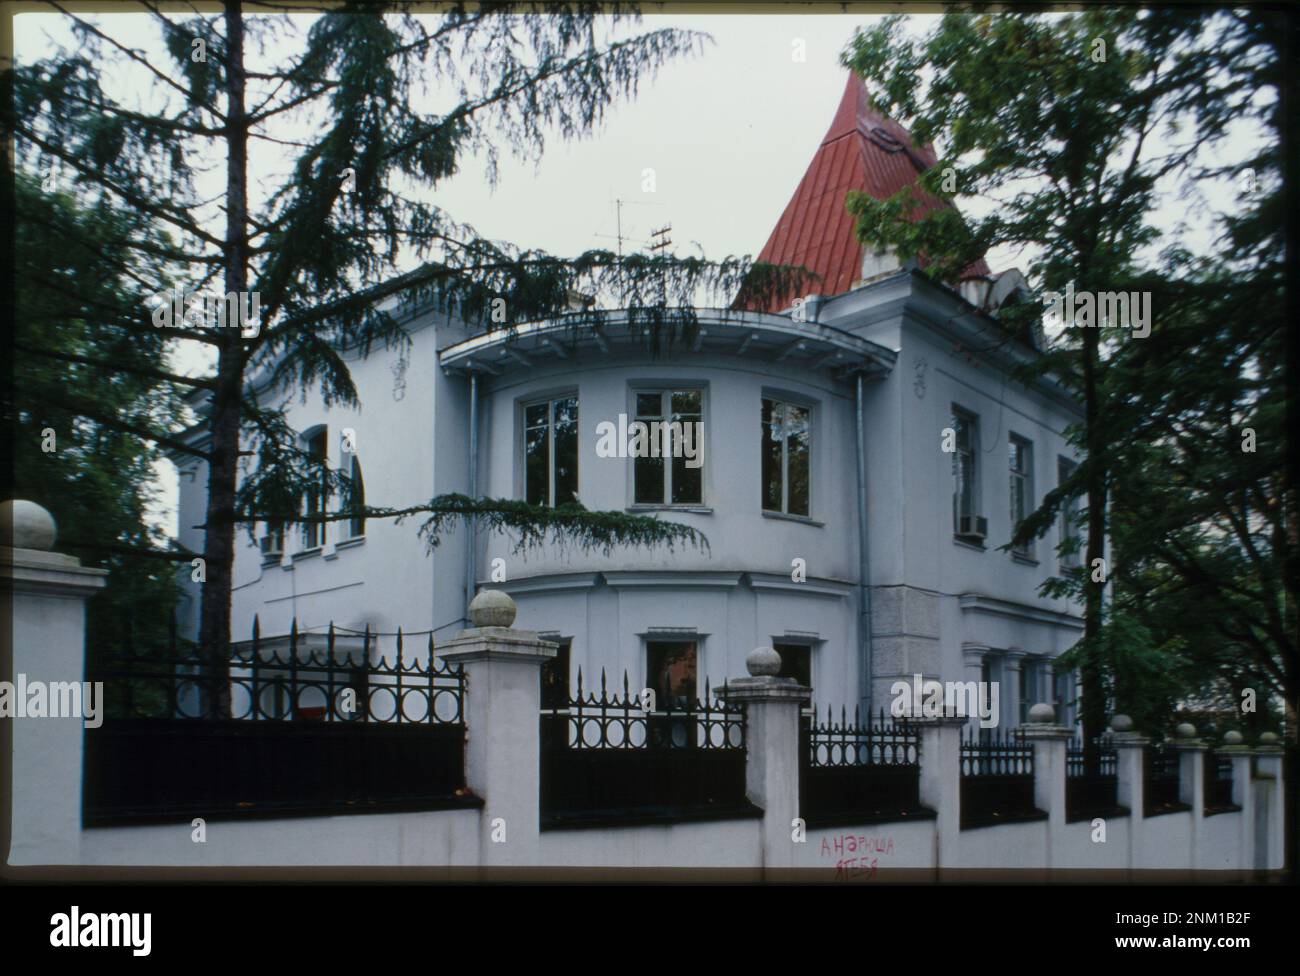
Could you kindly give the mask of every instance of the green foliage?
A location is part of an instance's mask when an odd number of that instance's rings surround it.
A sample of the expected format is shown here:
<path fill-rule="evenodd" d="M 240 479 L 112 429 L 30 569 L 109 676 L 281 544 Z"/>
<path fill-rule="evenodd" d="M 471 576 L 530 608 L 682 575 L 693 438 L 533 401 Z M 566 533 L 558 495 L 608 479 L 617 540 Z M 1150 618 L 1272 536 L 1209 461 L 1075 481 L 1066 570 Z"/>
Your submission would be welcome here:
<path fill-rule="evenodd" d="M 103 204 L 84 210 L 65 194 L 45 194 L 33 180 L 19 174 L 16 181 L 15 372 L 21 379 L 14 391 L 15 496 L 36 501 L 52 513 L 59 528 L 59 547 L 79 555 L 85 564 L 110 570 L 106 586 L 88 605 L 90 646 L 119 646 L 129 639 L 158 640 L 165 636 L 169 612 L 176 600 L 173 562 L 133 552 L 165 547 L 165 538 L 145 519 L 158 448 L 123 425 L 167 424 L 181 409 L 171 385 L 148 372 L 165 359 L 161 337 L 138 339 L 111 324 L 115 318 L 130 318 L 141 304 L 139 278 L 150 273 L 144 261 L 124 270 L 113 259 L 114 242 L 133 233 L 148 233 L 136 218 Z M 54 432 L 54 452 L 43 451 L 46 430 Z M 143 606 L 158 613 L 132 613 Z"/>

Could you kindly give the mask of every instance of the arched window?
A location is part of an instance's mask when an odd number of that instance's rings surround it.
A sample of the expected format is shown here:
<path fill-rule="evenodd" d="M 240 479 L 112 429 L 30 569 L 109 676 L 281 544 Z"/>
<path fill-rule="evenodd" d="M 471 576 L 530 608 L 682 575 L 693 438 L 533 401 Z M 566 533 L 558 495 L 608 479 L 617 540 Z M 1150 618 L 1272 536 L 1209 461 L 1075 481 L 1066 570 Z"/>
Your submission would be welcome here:
<path fill-rule="evenodd" d="M 328 456 L 328 427 L 320 426 L 309 431 L 303 435 L 303 446 L 313 466 L 319 466 L 322 473 L 322 478 L 320 483 L 308 489 L 305 501 L 305 515 L 309 517 L 324 515 L 327 492 L 323 477 Z M 306 522 L 303 526 L 304 548 L 309 550 L 323 546 L 326 540 L 326 522 Z"/>
<path fill-rule="evenodd" d="M 364 483 L 361 466 L 355 451 L 349 455 L 351 459 L 347 476 L 350 482 L 352 490 L 352 508 L 359 508 L 365 505 L 365 494 Z M 348 520 L 349 538 L 356 538 L 363 537 L 365 533 L 365 518 L 359 516 Z"/>

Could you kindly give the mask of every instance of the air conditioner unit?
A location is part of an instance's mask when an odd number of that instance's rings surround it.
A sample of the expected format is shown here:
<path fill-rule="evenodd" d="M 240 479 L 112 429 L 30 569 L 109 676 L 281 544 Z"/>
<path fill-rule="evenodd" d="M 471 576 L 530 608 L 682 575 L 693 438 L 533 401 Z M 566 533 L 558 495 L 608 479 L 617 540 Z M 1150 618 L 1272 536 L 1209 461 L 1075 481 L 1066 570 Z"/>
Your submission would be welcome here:
<path fill-rule="evenodd" d="M 964 515 L 958 518 L 958 536 L 982 540 L 987 537 L 987 517 Z"/>

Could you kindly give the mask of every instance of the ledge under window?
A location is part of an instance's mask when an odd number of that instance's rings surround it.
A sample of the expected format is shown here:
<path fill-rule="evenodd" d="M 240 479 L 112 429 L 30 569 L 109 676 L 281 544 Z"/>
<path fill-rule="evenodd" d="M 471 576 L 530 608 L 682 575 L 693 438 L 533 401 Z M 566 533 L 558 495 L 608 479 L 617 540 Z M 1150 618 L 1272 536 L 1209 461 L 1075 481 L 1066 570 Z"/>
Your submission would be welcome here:
<path fill-rule="evenodd" d="M 295 562 L 297 561 L 319 556 L 322 552 L 323 547 L 319 546 L 301 551 L 293 554 L 292 558 Z"/>
<path fill-rule="evenodd" d="M 335 549 L 344 549 L 353 548 L 364 544 L 367 536 L 361 535 L 349 538 L 336 543 Z"/>
<path fill-rule="evenodd" d="M 1039 561 L 1030 553 L 1022 553 L 1011 551 L 1011 557 L 1014 561 L 1023 565 L 1032 566 L 1036 566 L 1040 565 Z"/>
<path fill-rule="evenodd" d="M 668 511 L 710 515 L 713 514 L 713 508 L 708 506 L 689 504 L 671 504 L 637 503 L 627 507 L 625 511 L 629 513 L 638 513 L 654 511 Z"/>
<path fill-rule="evenodd" d="M 953 540 L 954 544 L 964 548 L 979 552 L 986 552 L 987 548 L 983 543 L 979 543 L 958 535 L 954 535 Z"/>
<path fill-rule="evenodd" d="M 824 527 L 825 523 L 808 516 L 778 512 L 766 510 L 762 510 L 761 514 L 765 518 L 795 522 L 817 527 Z"/>

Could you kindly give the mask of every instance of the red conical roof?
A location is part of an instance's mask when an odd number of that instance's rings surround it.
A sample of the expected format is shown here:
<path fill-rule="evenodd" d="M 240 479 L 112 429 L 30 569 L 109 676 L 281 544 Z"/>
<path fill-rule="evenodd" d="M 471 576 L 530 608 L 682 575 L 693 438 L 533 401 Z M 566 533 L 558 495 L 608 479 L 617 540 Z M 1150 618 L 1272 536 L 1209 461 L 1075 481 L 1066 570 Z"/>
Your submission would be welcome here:
<path fill-rule="evenodd" d="M 773 264 L 802 267 L 821 276 L 813 290 L 825 296 L 837 295 L 849 291 L 862 275 L 862 247 L 855 234 L 855 220 L 845 209 L 845 196 L 851 190 L 865 191 L 877 199 L 886 199 L 917 179 L 918 174 L 938 162 L 931 146 L 917 147 L 904 126 L 872 109 L 864 82 L 850 71 L 844 94 L 831 124 L 805 174 L 757 260 Z M 790 305 L 789 296 L 757 310 L 779 312 Z M 989 274 L 988 266 L 981 260 L 967 270 L 967 275 Z M 931 196 L 922 203 L 922 212 L 947 203 Z"/>

